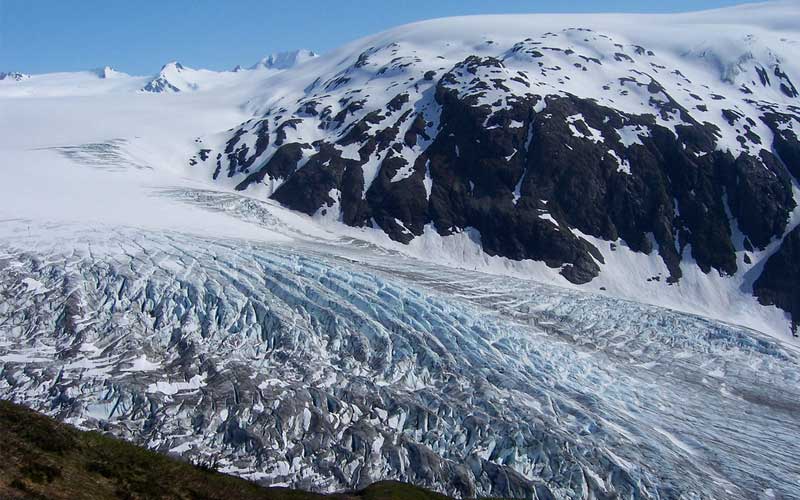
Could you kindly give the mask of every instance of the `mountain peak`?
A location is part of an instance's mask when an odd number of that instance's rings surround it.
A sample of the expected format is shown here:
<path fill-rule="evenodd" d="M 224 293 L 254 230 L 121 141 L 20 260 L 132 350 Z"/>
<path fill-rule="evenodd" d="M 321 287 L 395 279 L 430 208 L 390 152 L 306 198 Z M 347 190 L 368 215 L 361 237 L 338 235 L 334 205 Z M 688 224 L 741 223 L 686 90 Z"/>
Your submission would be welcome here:
<path fill-rule="evenodd" d="M 180 62 L 174 60 L 167 63 L 162 66 L 161 71 L 162 73 L 170 70 L 181 71 L 186 69 L 185 65 L 184 67 Z"/>
<path fill-rule="evenodd" d="M 261 68 L 282 70 L 294 67 L 318 56 L 315 52 L 305 49 L 298 49 L 298 50 L 274 53 L 267 56 L 258 61 L 251 69 L 261 69 Z"/>
<path fill-rule="evenodd" d="M 116 70 L 110 66 L 106 66 L 92 70 L 99 78 L 104 79 L 119 78 L 117 77 L 127 76 L 127 74 Z"/>
<path fill-rule="evenodd" d="M 21 81 L 30 78 L 30 75 L 18 72 L 0 72 L 0 81 Z"/>
<path fill-rule="evenodd" d="M 187 68 L 177 61 L 171 61 L 163 65 L 158 75 L 156 76 L 140 90 L 144 92 L 155 93 L 165 93 L 163 92 L 175 93 L 190 90 L 197 90 L 198 86 L 196 83 L 187 80 L 183 73 L 191 70 L 191 68 Z"/>

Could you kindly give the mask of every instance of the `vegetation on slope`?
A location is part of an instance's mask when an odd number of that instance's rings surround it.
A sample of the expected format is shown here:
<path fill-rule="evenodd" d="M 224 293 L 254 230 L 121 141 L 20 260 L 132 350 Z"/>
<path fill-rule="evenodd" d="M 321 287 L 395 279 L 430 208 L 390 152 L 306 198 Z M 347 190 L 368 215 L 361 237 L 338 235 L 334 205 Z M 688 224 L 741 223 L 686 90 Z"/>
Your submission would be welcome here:
<path fill-rule="evenodd" d="M 280 488 L 264 488 L 245 480 L 189 464 L 96 432 L 83 432 L 13 403 L 0 400 L 0 498 L 7 499 L 175 499 L 198 500 L 226 499 L 295 500 L 447 500 L 447 497 L 413 486 L 396 482 L 382 482 L 374 484 L 362 491 L 329 496 Z"/>

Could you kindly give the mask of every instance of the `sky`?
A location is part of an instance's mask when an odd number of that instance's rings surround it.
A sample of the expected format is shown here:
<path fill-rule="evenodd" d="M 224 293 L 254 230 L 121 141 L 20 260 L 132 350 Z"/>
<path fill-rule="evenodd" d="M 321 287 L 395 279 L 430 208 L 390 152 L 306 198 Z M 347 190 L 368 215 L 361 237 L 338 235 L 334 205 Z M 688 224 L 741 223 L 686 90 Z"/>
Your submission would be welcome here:
<path fill-rule="evenodd" d="M 563 0 L 559 2 L 535 0 L 397 0 L 381 2 L 374 0 L 217 0 L 0 0 L 0 71 L 19 71 L 25 73 L 84 70 L 108 65 L 131 74 L 144 75 L 156 73 L 162 64 L 176 59 L 187 66 L 223 70 L 239 65 L 249 66 L 267 54 L 279 51 L 306 48 L 323 53 L 349 41 L 399 25 L 419 20 L 458 15 L 549 12 L 669 12 L 698 10 L 747 3 L 741 0 L 663 0 L 656 2 L 637 0 Z"/>

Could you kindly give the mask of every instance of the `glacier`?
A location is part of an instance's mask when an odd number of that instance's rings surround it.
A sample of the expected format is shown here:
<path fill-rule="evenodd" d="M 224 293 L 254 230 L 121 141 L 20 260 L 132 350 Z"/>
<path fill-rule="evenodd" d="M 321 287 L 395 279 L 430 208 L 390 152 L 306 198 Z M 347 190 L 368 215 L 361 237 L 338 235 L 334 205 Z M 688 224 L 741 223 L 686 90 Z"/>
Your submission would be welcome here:
<path fill-rule="evenodd" d="M 263 482 L 328 491 L 360 486 L 388 477 L 428 486 L 459 496 L 490 495 L 540 498 L 752 498 L 769 489 L 789 497 L 800 495 L 796 432 L 800 374 L 796 349 L 750 330 L 657 307 L 522 280 L 444 268 L 375 249 L 363 241 L 265 243 L 124 228 L 57 228 L 58 240 L 50 239 L 54 229 L 4 220 L 0 250 L 0 394 L 82 427 L 102 429 L 158 450 L 216 462 L 222 470 Z M 182 199 L 202 199 L 210 193 L 183 193 Z M 249 207 L 250 215 L 270 207 Z"/>

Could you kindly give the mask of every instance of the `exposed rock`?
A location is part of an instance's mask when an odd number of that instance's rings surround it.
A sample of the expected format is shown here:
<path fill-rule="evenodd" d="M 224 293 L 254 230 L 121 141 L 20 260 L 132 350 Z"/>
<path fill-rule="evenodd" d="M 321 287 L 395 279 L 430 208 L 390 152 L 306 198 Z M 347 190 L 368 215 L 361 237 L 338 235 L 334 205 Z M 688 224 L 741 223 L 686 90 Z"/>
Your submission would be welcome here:
<path fill-rule="evenodd" d="M 792 319 L 792 328 L 796 336 L 800 322 L 800 226 L 789 233 L 784 239 L 778 250 L 767 260 L 761 275 L 754 283 L 753 290 L 762 305 L 775 305 L 790 314 Z"/>

